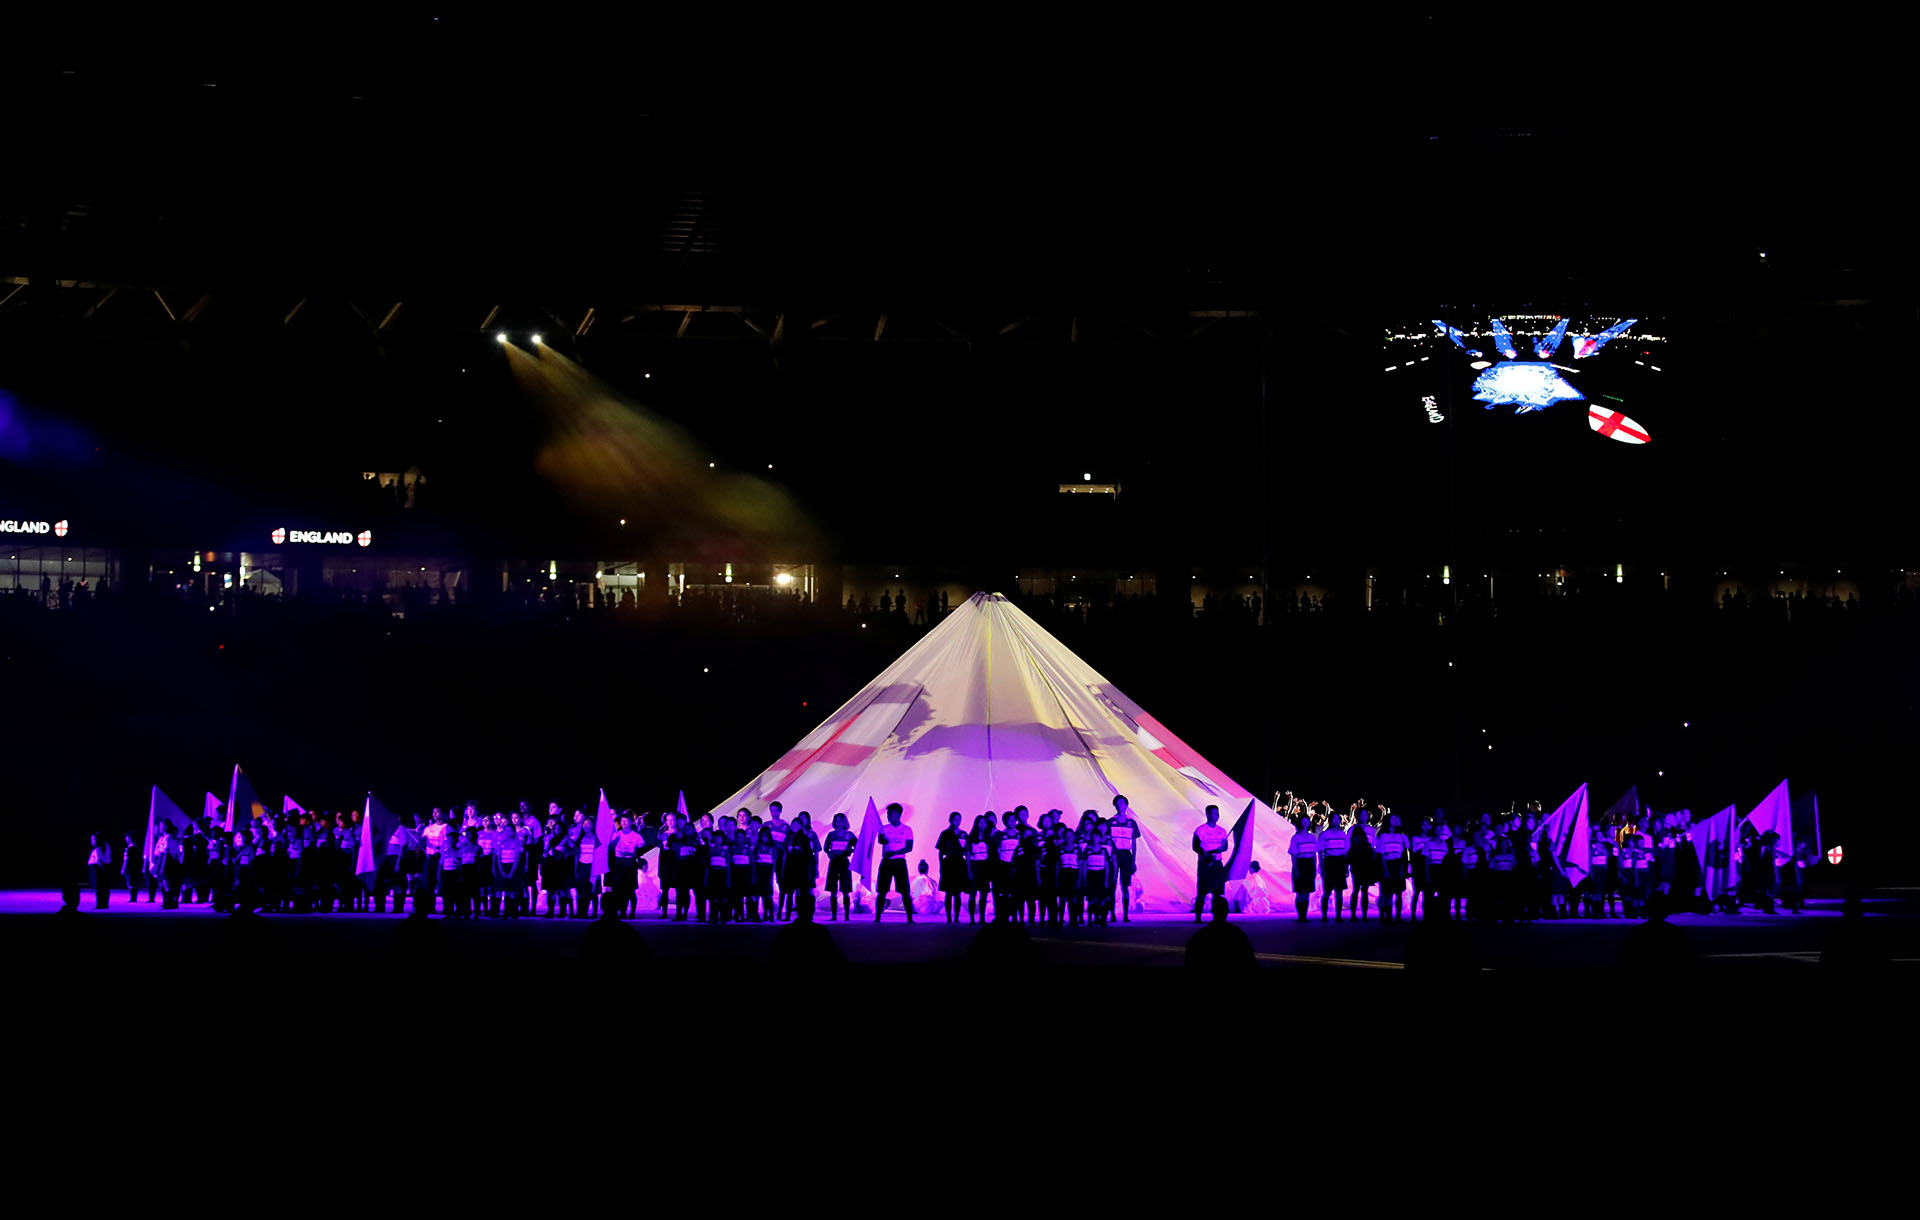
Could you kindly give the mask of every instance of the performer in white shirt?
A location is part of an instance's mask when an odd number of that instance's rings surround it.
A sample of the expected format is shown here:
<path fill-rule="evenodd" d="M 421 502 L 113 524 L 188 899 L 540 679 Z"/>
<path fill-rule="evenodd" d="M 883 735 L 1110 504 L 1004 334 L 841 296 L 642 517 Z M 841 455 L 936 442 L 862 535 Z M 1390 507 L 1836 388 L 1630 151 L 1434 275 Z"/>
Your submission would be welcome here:
<path fill-rule="evenodd" d="M 928 864 L 924 859 L 918 862 L 916 875 L 911 879 L 913 909 L 921 915 L 929 915 L 939 910 L 941 906 L 941 902 L 935 880 L 929 873 Z"/>
<path fill-rule="evenodd" d="M 1205 824 L 1195 829 L 1191 846 L 1198 858 L 1196 877 L 1196 896 L 1193 911 L 1195 922 L 1200 922 L 1203 903 L 1209 894 L 1213 895 L 1216 917 L 1225 910 L 1226 901 L 1224 892 L 1226 868 L 1224 854 L 1229 844 L 1229 831 L 1218 825 L 1219 811 L 1217 804 L 1205 807 Z"/>
<path fill-rule="evenodd" d="M 891 803 L 886 808 L 887 823 L 878 829 L 883 849 L 881 867 L 876 883 L 875 922 L 879 922 L 884 912 L 890 890 L 896 888 L 902 900 L 907 922 L 911 925 L 914 916 L 911 887 L 907 871 L 907 855 L 913 848 L 912 828 L 902 824 L 903 808 L 899 803 Z"/>

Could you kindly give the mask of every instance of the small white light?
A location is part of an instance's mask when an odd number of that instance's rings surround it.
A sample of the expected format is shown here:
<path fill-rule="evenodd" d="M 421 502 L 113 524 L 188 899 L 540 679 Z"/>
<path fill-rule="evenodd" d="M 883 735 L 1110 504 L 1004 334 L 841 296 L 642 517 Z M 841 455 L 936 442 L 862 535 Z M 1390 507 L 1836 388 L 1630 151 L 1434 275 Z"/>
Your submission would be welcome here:
<path fill-rule="evenodd" d="M 1092 477 L 1090 473 L 1083 473 L 1083 481 L 1087 482 L 1091 482 Z"/>
<path fill-rule="evenodd" d="M 772 464 L 768 464 L 767 469 L 771 470 L 773 469 L 773 465 Z"/>
<path fill-rule="evenodd" d="M 531 336 L 531 342 L 535 344 L 540 344 L 542 340 L 542 336 L 538 333 L 536 333 Z"/>
<path fill-rule="evenodd" d="M 707 667 L 703 667 L 703 671 L 702 669 L 703 674 L 709 672 L 709 669 Z"/>
<path fill-rule="evenodd" d="M 625 518 L 619 519 L 619 523 L 622 527 L 627 523 Z"/>
<path fill-rule="evenodd" d="M 715 463 L 709 461 L 709 468 L 711 469 L 715 467 Z"/>
<path fill-rule="evenodd" d="M 503 331 L 496 334 L 496 341 L 501 344 L 507 343 L 508 339 L 507 333 Z"/>
<path fill-rule="evenodd" d="M 651 379 L 651 373 L 649 372 L 642 375 L 646 379 Z"/>

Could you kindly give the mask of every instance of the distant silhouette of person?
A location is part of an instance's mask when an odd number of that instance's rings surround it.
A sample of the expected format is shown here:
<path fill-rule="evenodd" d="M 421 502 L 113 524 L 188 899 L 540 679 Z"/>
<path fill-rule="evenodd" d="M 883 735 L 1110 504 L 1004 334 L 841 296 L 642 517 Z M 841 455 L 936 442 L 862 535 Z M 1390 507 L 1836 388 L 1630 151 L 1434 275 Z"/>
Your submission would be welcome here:
<path fill-rule="evenodd" d="M 1875 971 L 1890 967 L 1890 956 L 1876 929 L 1866 924 L 1862 899 L 1858 893 L 1850 893 L 1844 898 L 1840 923 L 1826 937 L 1823 943 L 1820 961 L 1820 966 L 1849 971 Z"/>
<path fill-rule="evenodd" d="M 101 834 L 95 833 L 90 836 L 91 848 L 88 859 L 89 877 L 95 896 L 95 910 L 107 909 L 114 872 L 111 867 L 112 855 L 110 842 Z"/>
<path fill-rule="evenodd" d="M 1213 919 L 1192 935 L 1185 948 L 1185 963 L 1189 968 L 1206 969 L 1253 969 L 1258 965 L 1250 938 L 1243 929 L 1229 921 L 1225 904 L 1216 903 L 1212 910 Z"/>
<path fill-rule="evenodd" d="M 1687 970 L 1696 966 L 1696 956 L 1686 931 L 1666 921 L 1671 903 L 1666 894 L 1656 891 L 1648 895 L 1644 905 L 1646 919 L 1628 933 L 1622 945 L 1620 965 L 1628 969 L 1662 971 Z"/>

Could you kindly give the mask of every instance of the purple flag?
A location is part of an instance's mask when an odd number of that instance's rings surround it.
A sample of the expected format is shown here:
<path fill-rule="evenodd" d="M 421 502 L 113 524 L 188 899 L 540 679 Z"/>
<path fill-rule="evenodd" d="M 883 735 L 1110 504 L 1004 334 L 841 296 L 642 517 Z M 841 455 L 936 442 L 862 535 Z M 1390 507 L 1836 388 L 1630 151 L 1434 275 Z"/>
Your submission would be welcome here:
<path fill-rule="evenodd" d="M 1252 859 L 1253 843 L 1253 824 L 1255 801 L 1250 799 L 1248 805 L 1236 822 L 1232 829 L 1236 847 L 1228 865 L 1227 880 L 1243 880 L 1248 874 L 1248 866 Z"/>
<path fill-rule="evenodd" d="M 236 765 L 230 787 L 230 793 L 226 809 L 227 814 L 225 827 L 228 832 L 247 828 L 253 819 L 264 816 L 265 809 L 240 767 Z"/>
<path fill-rule="evenodd" d="M 1776 863 L 1787 863 L 1793 859 L 1795 845 L 1792 804 L 1787 781 L 1783 779 L 1749 814 L 1746 819 L 1760 835 L 1773 831 L 1778 837 L 1774 849 Z"/>
<path fill-rule="evenodd" d="M 1737 877 L 1733 856 L 1735 843 L 1734 830 L 1738 820 L 1735 807 L 1730 806 L 1694 826 L 1691 833 L 1694 847 L 1700 859 L 1703 895 L 1710 901 L 1735 888 Z"/>
<path fill-rule="evenodd" d="M 147 825 L 141 862 L 143 868 L 149 867 L 153 856 L 155 839 L 162 825 L 172 833 L 179 833 L 187 828 L 189 818 L 155 785 L 151 790 L 149 819 Z"/>
<path fill-rule="evenodd" d="M 399 820 L 370 791 L 367 795 L 360 831 L 360 838 L 355 867 L 356 876 L 372 891 L 376 879 L 380 861 L 384 858 L 391 840 L 399 828 Z"/>
<path fill-rule="evenodd" d="M 872 852 L 878 838 L 881 821 L 874 799 L 870 797 L 855 846 L 855 872 L 871 889 L 872 883 Z"/>
<path fill-rule="evenodd" d="M 1817 792 L 1807 792 L 1792 801 L 1792 818 L 1796 848 L 1811 844 L 1816 861 L 1824 856 L 1824 846 L 1820 830 Z"/>
<path fill-rule="evenodd" d="M 1584 782 L 1548 817 L 1543 828 L 1542 841 L 1567 877 L 1571 887 L 1577 888 L 1590 873 L 1590 836 L 1588 787 Z"/>
<path fill-rule="evenodd" d="M 599 842 L 592 868 L 592 875 L 596 880 L 605 875 L 610 869 L 611 840 L 617 828 L 616 817 L 603 789 L 601 789 L 595 823 L 595 834 Z"/>
<path fill-rule="evenodd" d="M 223 808 L 223 802 L 211 792 L 207 792 L 204 797 L 203 806 L 203 819 L 209 819 L 220 820 Z"/>

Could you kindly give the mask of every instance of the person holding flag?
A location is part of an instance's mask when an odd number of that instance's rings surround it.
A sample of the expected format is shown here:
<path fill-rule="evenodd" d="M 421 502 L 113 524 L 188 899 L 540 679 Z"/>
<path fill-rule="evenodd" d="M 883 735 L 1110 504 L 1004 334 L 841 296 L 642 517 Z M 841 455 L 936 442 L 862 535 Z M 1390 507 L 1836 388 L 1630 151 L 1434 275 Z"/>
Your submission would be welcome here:
<path fill-rule="evenodd" d="M 1227 867 L 1225 855 L 1229 842 L 1228 830 L 1218 825 L 1219 810 L 1217 805 L 1207 805 L 1204 811 L 1205 823 L 1195 829 L 1191 846 L 1197 857 L 1196 896 L 1193 910 L 1194 922 L 1202 922 L 1202 907 L 1210 894 L 1213 898 L 1213 911 L 1216 919 L 1225 917 L 1225 887 Z"/>
<path fill-rule="evenodd" d="M 907 924 L 914 923 L 911 886 L 906 857 L 914 845 L 912 829 L 902 824 L 903 808 L 898 802 L 887 805 L 887 823 L 877 829 L 882 848 L 882 862 L 875 888 L 876 899 L 874 921 L 879 922 L 886 908 L 890 886 L 897 888 L 902 900 Z M 996 905 L 1002 905 L 1002 897 L 996 894 Z"/>

